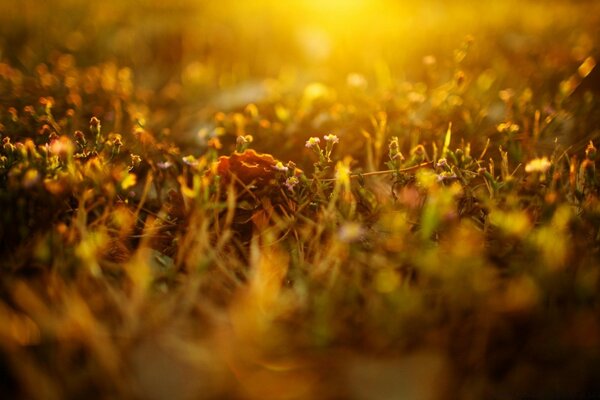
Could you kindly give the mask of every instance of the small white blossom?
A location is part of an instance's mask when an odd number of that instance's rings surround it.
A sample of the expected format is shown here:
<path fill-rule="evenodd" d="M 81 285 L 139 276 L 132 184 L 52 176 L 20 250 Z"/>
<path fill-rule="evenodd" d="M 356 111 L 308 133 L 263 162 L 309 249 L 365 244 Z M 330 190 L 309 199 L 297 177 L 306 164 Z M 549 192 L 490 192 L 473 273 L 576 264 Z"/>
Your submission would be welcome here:
<path fill-rule="evenodd" d="M 170 168 L 173 164 L 173 163 L 169 161 L 166 161 L 162 162 L 157 162 L 157 164 L 156 164 L 159 169 L 166 169 Z"/>
<path fill-rule="evenodd" d="M 537 158 L 530 161 L 525 167 L 525 171 L 529 173 L 534 172 L 539 172 L 543 173 L 545 172 L 550 168 L 551 164 L 547 157 L 542 157 L 544 158 Z"/>
<path fill-rule="evenodd" d="M 288 167 L 283 165 L 284 164 L 280 161 L 276 163 L 274 167 L 275 170 L 283 172 L 287 172 L 288 171 Z"/>
<path fill-rule="evenodd" d="M 190 166 L 196 166 L 198 165 L 198 161 L 194 156 L 190 155 L 184 157 L 182 157 L 182 161 L 186 164 Z"/>
<path fill-rule="evenodd" d="M 325 141 L 334 144 L 339 142 L 339 138 L 335 135 L 333 134 L 327 134 L 329 135 L 325 135 L 324 138 Z"/>
<path fill-rule="evenodd" d="M 298 178 L 294 176 L 293 176 L 286 179 L 285 184 L 285 185 L 289 191 L 293 191 L 294 188 L 299 182 Z"/>
<path fill-rule="evenodd" d="M 437 174 L 436 177 L 436 181 L 439 183 L 457 178 L 457 175 L 453 173 L 447 172 L 442 172 L 441 174 Z"/>
<path fill-rule="evenodd" d="M 306 142 L 305 147 L 310 148 L 312 148 L 316 146 L 320 143 L 320 139 L 317 137 L 310 137 Z"/>

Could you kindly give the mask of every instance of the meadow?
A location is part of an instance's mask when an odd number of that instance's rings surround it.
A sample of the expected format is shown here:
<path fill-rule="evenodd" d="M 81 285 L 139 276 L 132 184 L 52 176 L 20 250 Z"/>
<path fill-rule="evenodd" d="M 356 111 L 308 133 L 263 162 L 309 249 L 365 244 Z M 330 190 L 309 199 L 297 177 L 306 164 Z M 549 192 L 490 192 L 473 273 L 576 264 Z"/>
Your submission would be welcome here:
<path fill-rule="evenodd" d="M 0 397 L 18 399 L 600 399 L 600 176 L 596 170 L 600 131 L 600 5 L 595 1 L 522 1 L 260 0 L 244 1 L 154 0 L 85 2 L 76 0 L 0 1 Z"/>

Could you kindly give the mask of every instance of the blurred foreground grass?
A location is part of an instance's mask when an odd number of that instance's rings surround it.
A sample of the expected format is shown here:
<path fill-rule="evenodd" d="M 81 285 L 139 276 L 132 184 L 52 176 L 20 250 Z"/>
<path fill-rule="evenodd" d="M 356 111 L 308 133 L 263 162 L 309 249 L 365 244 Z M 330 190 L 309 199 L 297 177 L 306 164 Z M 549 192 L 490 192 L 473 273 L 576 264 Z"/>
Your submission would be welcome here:
<path fill-rule="evenodd" d="M 600 136 L 599 5 L 595 1 L 496 2 L 292 1 L 114 1 L 0 2 L 0 393 L 9 398 L 270 399 L 599 398 L 600 346 L 599 283 L 600 207 L 596 147 Z"/>

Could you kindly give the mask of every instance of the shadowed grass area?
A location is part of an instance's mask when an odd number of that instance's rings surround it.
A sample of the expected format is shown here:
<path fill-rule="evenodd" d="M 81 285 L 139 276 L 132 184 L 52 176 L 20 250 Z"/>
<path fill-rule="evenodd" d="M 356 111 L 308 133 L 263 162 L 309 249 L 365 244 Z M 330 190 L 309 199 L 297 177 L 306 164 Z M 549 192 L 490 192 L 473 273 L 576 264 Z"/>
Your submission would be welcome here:
<path fill-rule="evenodd" d="M 592 398 L 599 395 L 600 351 L 599 283 L 600 210 L 596 147 L 600 136 L 599 6 L 596 2 L 480 2 L 304 1 L 98 1 L 26 1 L 0 4 L 0 392 L 11 398 L 254 399 L 417 399 Z"/>

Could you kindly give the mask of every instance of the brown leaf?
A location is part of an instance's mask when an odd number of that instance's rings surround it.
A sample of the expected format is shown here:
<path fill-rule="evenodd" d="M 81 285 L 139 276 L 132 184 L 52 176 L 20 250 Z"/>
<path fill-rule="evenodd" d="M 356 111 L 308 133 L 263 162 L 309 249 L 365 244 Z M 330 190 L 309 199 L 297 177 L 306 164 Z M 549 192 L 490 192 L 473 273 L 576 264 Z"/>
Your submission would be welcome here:
<path fill-rule="evenodd" d="M 272 155 L 258 153 L 253 150 L 245 150 L 243 153 L 235 152 L 230 156 L 223 156 L 219 157 L 216 170 L 221 179 L 224 184 L 228 184 L 234 175 L 245 185 L 254 184 L 258 186 L 263 186 L 270 183 L 275 177 L 275 171 L 274 167 L 278 161 Z"/>

